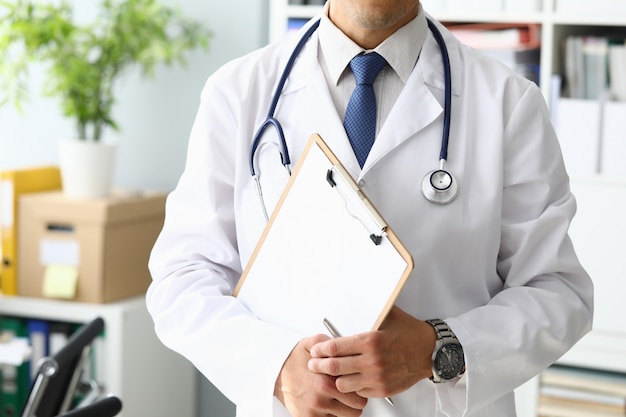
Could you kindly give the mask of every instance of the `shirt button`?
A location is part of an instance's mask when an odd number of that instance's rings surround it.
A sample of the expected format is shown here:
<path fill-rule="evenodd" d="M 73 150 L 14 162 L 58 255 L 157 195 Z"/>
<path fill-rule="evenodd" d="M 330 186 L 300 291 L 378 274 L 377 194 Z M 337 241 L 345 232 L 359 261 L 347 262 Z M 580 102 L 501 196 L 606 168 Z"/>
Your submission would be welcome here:
<path fill-rule="evenodd" d="M 365 180 L 361 179 L 358 183 L 360 187 L 361 187 L 365 186 L 365 182 L 366 184 Z"/>

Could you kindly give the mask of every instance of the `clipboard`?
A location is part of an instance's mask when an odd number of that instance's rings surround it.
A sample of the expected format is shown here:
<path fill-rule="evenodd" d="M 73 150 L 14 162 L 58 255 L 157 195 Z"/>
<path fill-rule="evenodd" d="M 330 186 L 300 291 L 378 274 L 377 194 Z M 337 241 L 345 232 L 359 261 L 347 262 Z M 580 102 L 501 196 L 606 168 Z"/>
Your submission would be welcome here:
<path fill-rule="evenodd" d="M 309 140 L 257 244 L 234 292 L 235 296 L 259 319 L 307 336 L 328 332 L 322 322 L 327 318 L 343 336 L 347 336 L 379 328 L 413 269 L 412 257 L 373 205 L 320 136 L 314 133 Z"/>

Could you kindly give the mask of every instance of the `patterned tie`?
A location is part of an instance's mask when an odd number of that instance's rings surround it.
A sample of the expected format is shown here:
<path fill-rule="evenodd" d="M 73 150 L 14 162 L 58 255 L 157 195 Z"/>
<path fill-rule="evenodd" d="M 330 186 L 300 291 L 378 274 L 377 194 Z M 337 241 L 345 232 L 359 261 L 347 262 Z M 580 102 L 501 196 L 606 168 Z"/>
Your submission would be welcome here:
<path fill-rule="evenodd" d="M 374 142 L 376 131 L 376 101 L 373 86 L 374 80 L 385 65 L 386 61 L 383 57 L 376 53 L 370 53 L 356 56 L 350 61 L 350 67 L 354 75 L 356 82 L 356 86 L 352 94 L 347 107 L 344 122 L 344 127 L 361 168 L 362 168 Z"/>

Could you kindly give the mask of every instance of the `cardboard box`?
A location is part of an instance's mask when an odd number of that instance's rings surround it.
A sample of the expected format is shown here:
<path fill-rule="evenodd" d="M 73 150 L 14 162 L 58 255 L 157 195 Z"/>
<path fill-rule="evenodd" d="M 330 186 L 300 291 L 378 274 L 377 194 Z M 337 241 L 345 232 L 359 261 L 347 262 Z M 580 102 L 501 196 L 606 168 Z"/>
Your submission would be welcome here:
<path fill-rule="evenodd" d="M 147 266 L 150 251 L 162 227 L 165 208 L 166 194 L 134 195 L 115 195 L 111 197 L 91 199 L 69 199 L 60 192 L 31 193 L 22 197 L 19 203 L 20 221 L 18 293 L 23 296 L 65 298 L 83 302 L 104 303 L 144 294 L 151 280 Z"/>

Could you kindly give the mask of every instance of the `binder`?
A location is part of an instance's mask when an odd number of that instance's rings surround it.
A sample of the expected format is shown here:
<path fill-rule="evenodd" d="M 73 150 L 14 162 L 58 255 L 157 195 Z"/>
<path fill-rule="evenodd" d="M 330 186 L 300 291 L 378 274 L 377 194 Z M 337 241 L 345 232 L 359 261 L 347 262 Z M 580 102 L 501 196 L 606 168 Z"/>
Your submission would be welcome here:
<path fill-rule="evenodd" d="M 382 323 L 413 269 L 413 259 L 393 231 L 319 135 L 312 135 L 271 216 L 234 292 L 235 296 L 254 314 L 259 318 L 305 336 L 320 333 L 329 333 L 323 323 L 325 318 L 344 336 L 377 329 Z"/>
<path fill-rule="evenodd" d="M 0 393 L 0 417 L 14 417 L 19 415 L 24 405 L 29 387 L 29 378 L 30 366 L 29 362 L 25 362 L 19 366 L 5 365 L 1 366 L 2 372 L 2 377 Z M 28 337 L 27 332 L 26 323 L 24 319 L 9 317 L 0 317 L 0 331 L 9 333 L 14 337 Z"/>
<path fill-rule="evenodd" d="M 61 178 L 59 168 L 54 166 L 43 166 L 32 168 L 0 172 L 0 216 L 0 220 L 2 255 L 2 262 L 0 266 L 0 291 L 5 295 L 17 295 L 17 283 L 18 275 L 17 270 L 18 232 L 17 228 L 18 204 L 20 195 L 27 193 L 61 189 Z"/>
<path fill-rule="evenodd" d="M 48 356 L 52 356 L 58 352 L 61 348 L 65 346 L 70 336 L 73 332 L 76 325 L 65 322 L 52 322 L 49 326 Z"/>
<path fill-rule="evenodd" d="M 41 359 L 49 355 L 49 347 L 50 325 L 48 321 L 36 319 L 27 319 L 26 324 L 31 349 L 30 368 L 30 373 L 29 375 L 31 383 L 35 377 L 38 370 L 39 363 Z"/>

